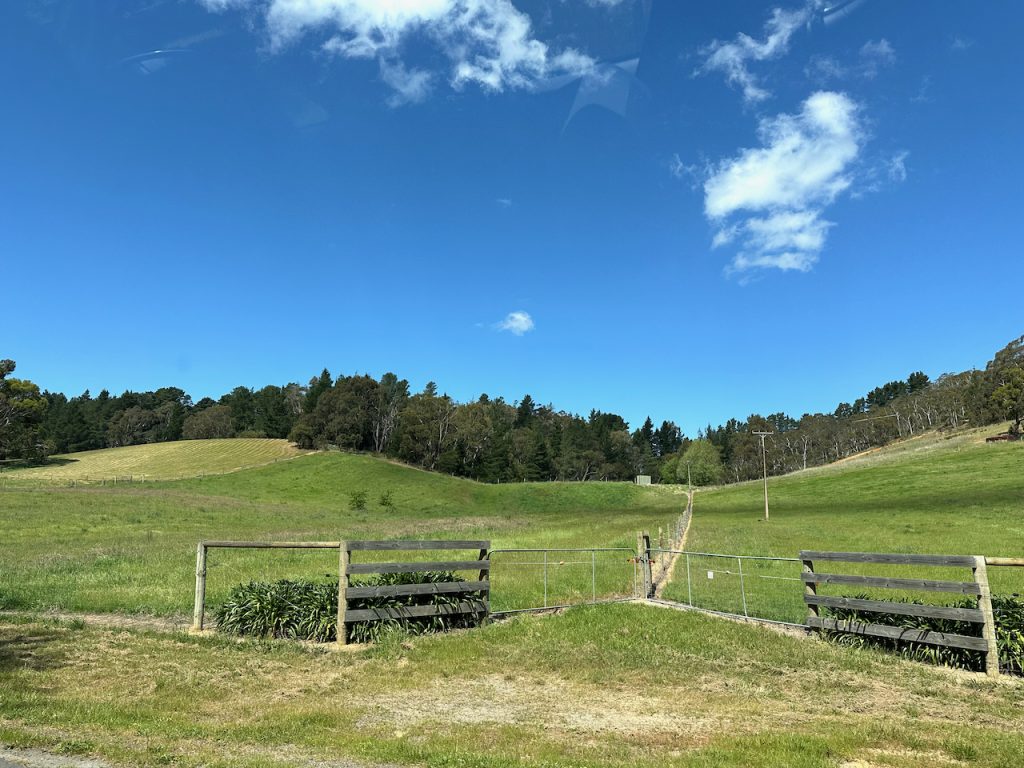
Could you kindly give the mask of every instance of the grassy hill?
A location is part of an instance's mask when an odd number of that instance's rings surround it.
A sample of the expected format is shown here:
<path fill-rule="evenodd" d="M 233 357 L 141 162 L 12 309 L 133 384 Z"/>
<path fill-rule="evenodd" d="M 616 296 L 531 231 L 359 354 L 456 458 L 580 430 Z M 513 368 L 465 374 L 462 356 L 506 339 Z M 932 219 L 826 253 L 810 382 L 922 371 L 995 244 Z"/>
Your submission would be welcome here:
<path fill-rule="evenodd" d="M 150 444 L 56 455 L 44 466 L 4 471 L 2 478 L 8 481 L 26 480 L 64 482 L 72 480 L 85 482 L 111 479 L 160 480 L 224 473 L 301 456 L 305 453 L 286 440 L 272 439 L 225 439 L 221 440 L 195 440 Z"/>
<path fill-rule="evenodd" d="M 836 464 L 769 480 L 771 520 L 763 523 L 763 491 L 760 481 L 728 486 L 697 493 L 687 549 L 702 552 L 795 557 L 801 549 L 959 554 L 1024 557 L 1024 444 L 983 442 L 990 429 L 965 432 L 949 438 L 934 434 L 900 443 Z M 801 620 L 805 612 L 797 584 L 758 578 L 746 582 L 755 607 L 778 619 Z M 691 572 L 705 574 L 691 585 L 716 608 L 732 611 L 739 609 L 738 577 L 731 573 L 716 574 L 715 581 L 705 577 L 716 561 L 691 558 Z M 1024 569 L 1001 568 L 990 573 L 994 591 L 1024 592 Z M 761 575 L 793 578 L 799 575 L 799 565 L 765 565 L 760 570 Z M 919 577 L 958 578 L 965 574 L 916 569 Z M 677 572 L 676 583 L 666 591 L 666 596 L 682 596 L 686 577 Z"/>
<path fill-rule="evenodd" d="M 668 525 L 684 506 L 684 497 L 669 488 L 640 488 L 628 483 L 557 483 L 486 485 L 410 468 L 369 456 L 334 453 L 322 453 L 212 477 L 119 486 L 19 487 L 16 482 L 0 490 L 0 529 L 6 533 L 0 547 L 0 607 L 14 607 L 183 614 L 190 610 L 196 542 L 202 539 L 277 540 L 336 540 L 344 538 L 454 538 L 491 539 L 495 547 L 580 546 L 635 546 L 636 530 Z M 208 582 L 212 604 L 231 586 L 250 579 L 337 573 L 336 553 L 314 552 L 220 550 L 211 556 Z M 586 568 L 561 568 L 561 583 L 552 571 L 551 596 L 578 587 L 570 576 L 584 577 L 589 590 L 589 561 Z M 515 595 L 513 585 L 495 583 L 509 606 L 520 606 L 528 594 Z M 622 556 L 617 567 L 618 581 L 632 585 L 632 569 Z M 204 447 L 212 454 L 220 447 L 235 455 L 235 441 L 211 441 Z M 352 510 L 351 493 L 361 491 L 367 496 L 366 510 Z M 203 441 L 167 444 L 169 450 L 190 452 Z M 167 459 L 163 466 L 185 466 L 186 459 Z M 220 457 L 211 463 L 224 467 L 230 460 Z M 381 504 L 383 494 L 390 493 L 391 505 Z M 114 455 L 129 448 L 102 452 Z"/>
<path fill-rule="evenodd" d="M 280 641 L 248 641 L 215 635 L 195 637 L 129 621 L 59 620 L 32 614 L 0 615 L 0 743 L 100 756 L 116 765 L 280 766 L 408 764 L 441 768 L 510 768 L 559 765 L 595 768 L 781 765 L 809 768 L 1016 766 L 1024 747 L 1024 682 L 949 672 L 881 653 L 804 640 L 703 615 L 634 605 L 578 608 L 556 616 L 522 616 L 469 632 L 393 641 L 343 652 Z M 214 477 L 140 485 L 0 489 L 0 603 L 7 607 L 184 613 L 191 597 L 194 542 L 199 538 L 337 538 L 344 536 L 463 536 L 492 538 L 497 546 L 631 544 L 637 528 L 653 528 L 677 514 L 684 498 L 669 489 L 616 484 L 525 484 L 489 486 L 422 472 L 365 456 L 330 453 Z M 760 485 L 735 486 L 698 493 L 689 547 L 730 552 L 793 554 L 802 547 L 1018 554 L 1022 508 L 1022 445 L 981 445 L 971 436 L 903 446 L 833 467 L 772 480 L 772 522 L 760 523 Z M 216 553 L 210 564 L 210 594 L 252 576 L 331 572 L 334 553 Z M 762 594 L 786 611 L 792 598 L 802 614 L 799 583 L 763 581 L 779 588 Z M 366 491 L 367 510 L 348 509 L 352 491 Z M 379 503 L 390 490 L 394 507 Z"/>

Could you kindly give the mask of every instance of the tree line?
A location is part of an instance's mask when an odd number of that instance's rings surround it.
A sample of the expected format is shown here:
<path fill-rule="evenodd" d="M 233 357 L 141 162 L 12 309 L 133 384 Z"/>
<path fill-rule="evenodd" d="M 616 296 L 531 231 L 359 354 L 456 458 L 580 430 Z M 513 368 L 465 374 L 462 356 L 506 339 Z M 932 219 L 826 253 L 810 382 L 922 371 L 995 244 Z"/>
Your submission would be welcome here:
<path fill-rule="evenodd" d="M 841 402 L 832 413 L 806 413 L 797 420 L 781 413 L 764 416 L 755 414 L 742 421 L 733 419 L 715 428 L 708 426 L 699 435 L 714 445 L 721 459 L 719 479 L 725 483 L 760 478 L 765 460 L 770 476 L 833 462 L 873 448 L 880 447 L 900 438 L 911 437 L 930 430 L 947 430 L 1010 421 L 1010 435 L 1019 437 L 1024 416 L 1024 339 L 1023 335 L 996 353 L 983 370 L 975 369 L 959 373 L 944 374 L 933 381 L 921 371 L 912 373 L 906 380 L 887 382 L 850 403 Z M 765 455 L 763 459 L 757 431 L 773 432 L 765 441 Z"/>
<path fill-rule="evenodd" d="M 772 475 L 826 463 L 924 431 L 1011 420 L 1011 431 L 1019 433 L 1024 409 L 1024 336 L 998 352 L 984 369 L 944 375 L 932 382 L 923 372 L 912 373 L 906 380 L 887 382 L 850 403 L 840 403 L 832 413 L 806 413 L 797 420 L 784 413 L 751 416 L 704 428 L 692 440 L 670 419 L 656 426 L 650 417 L 633 431 L 621 415 L 593 410 L 585 417 L 535 402 L 529 394 L 513 403 L 484 394 L 472 402 L 458 403 L 431 382 L 418 393 L 395 374 L 334 376 L 326 369 L 306 384 L 269 385 L 259 389 L 237 387 L 217 400 L 206 397 L 196 402 L 181 388 L 167 387 L 150 392 L 72 396 L 41 390 L 31 381 L 13 378 L 14 361 L 0 361 L 0 461 L 42 462 L 50 454 L 185 439 L 248 437 L 288 438 L 303 448 L 368 451 L 426 469 L 488 482 L 623 480 L 649 473 L 655 482 L 704 484 L 741 481 L 760 476 L 762 457 L 757 431 L 772 431 L 766 442 L 767 469 Z"/>

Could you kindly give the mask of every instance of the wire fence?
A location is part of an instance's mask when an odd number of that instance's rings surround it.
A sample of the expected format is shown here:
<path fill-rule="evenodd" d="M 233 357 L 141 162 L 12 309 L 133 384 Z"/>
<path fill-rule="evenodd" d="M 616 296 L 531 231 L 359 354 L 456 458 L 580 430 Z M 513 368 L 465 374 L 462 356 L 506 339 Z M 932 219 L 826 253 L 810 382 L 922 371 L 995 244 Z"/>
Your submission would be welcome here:
<path fill-rule="evenodd" d="M 675 560 L 673 570 L 661 594 L 663 599 L 706 610 L 765 620 L 798 624 L 804 621 L 807 610 L 803 600 L 802 577 L 802 562 L 796 558 L 720 554 L 679 550 L 656 550 L 652 548 L 651 557 L 672 556 Z"/>
<path fill-rule="evenodd" d="M 639 572 L 635 550 L 623 547 L 594 547 L 590 548 L 540 548 L 494 549 L 490 551 L 491 605 L 494 613 L 505 613 L 634 599 L 637 595 Z"/>

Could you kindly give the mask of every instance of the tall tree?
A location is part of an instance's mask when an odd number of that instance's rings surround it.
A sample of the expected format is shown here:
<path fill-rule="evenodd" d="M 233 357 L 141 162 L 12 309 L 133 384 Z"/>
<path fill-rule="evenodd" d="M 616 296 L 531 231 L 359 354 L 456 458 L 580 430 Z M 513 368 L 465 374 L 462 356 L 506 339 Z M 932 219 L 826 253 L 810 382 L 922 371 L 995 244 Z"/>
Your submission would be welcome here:
<path fill-rule="evenodd" d="M 1016 366 L 1006 368 L 1001 372 L 999 385 L 993 392 L 991 398 L 991 405 L 997 414 L 1011 422 L 1009 432 L 1014 435 L 1021 435 L 1021 425 L 1024 420 L 1024 368 Z"/>
<path fill-rule="evenodd" d="M 370 403 L 370 414 L 373 450 L 378 453 L 385 452 L 397 427 L 399 415 L 409 396 L 409 389 L 407 380 L 400 380 L 394 373 L 388 372 L 382 376 Z"/>
<path fill-rule="evenodd" d="M 20 459 L 25 460 L 40 460 L 45 457 L 46 449 L 42 439 L 40 426 L 49 402 L 40 392 L 39 387 L 29 380 L 15 378 L 10 375 L 16 368 L 15 361 L 3 358 L 0 362 L 0 460 Z"/>
<path fill-rule="evenodd" d="M 680 460 L 676 470 L 677 476 L 682 482 L 688 469 L 691 480 L 696 485 L 708 485 L 721 482 L 723 478 L 723 470 L 721 458 L 718 450 L 709 440 L 697 440 L 692 442 Z"/>

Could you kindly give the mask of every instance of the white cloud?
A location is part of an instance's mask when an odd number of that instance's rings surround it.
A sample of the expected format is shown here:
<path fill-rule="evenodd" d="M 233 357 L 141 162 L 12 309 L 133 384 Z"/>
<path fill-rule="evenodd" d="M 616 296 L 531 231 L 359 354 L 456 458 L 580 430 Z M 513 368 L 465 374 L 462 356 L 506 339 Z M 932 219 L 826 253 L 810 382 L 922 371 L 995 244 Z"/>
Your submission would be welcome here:
<path fill-rule="evenodd" d="M 931 92 L 932 79 L 930 75 L 925 75 L 922 79 L 918 91 L 909 99 L 914 103 L 927 103 L 932 101 Z"/>
<path fill-rule="evenodd" d="M 742 150 L 737 156 L 723 161 L 713 168 L 704 185 L 706 215 L 716 228 L 712 246 L 721 247 L 738 241 L 739 252 L 733 260 L 733 270 L 769 267 L 806 271 L 817 261 L 832 223 L 821 218 L 825 208 L 852 184 L 851 166 L 860 153 L 863 137 L 856 104 L 844 94 L 821 90 L 808 97 L 797 115 L 783 114 L 762 120 L 758 129 L 763 147 Z"/>
<path fill-rule="evenodd" d="M 733 41 L 725 42 L 715 40 L 701 52 L 708 58 L 696 73 L 701 74 L 716 71 L 724 73 L 729 84 L 740 87 L 747 102 L 758 102 L 767 99 L 771 93 L 761 86 L 748 67 L 749 62 L 763 61 L 780 57 L 788 51 L 790 39 L 797 30 L 812 21 L 818 2 L 809 2 L 801 8 L 788 10 L 775 7 L 764 27 L 763 39 L 759 40 L 740 32 Z"/>
<path fill-rule="evenodd" d="M 859 74 L 864 77 L 870 79 L 875 77 L 882 68 L 892 66 L 896 60 L 895 50 L 886 38 L 882 38 L 877 41 L 869 41 L 863 45 L 859 52 L 860 58 Z"/>
<path fill-rule="evenodd" d="M 896 154 L 888 161 L 887 168 L 887 173 L 890 180 L 897 183 L 901 183 L 907 179 L 907 172 L 905 164 L 906 159 L 909 155 L 909 151 L 903 150 Z"/>
<path fill-rule="evenodd" d="M 401 62 L 400 49 L 412 36 L 421 36 L 433 42 L 451 62 L 450 81 L 454 88 L 472 82 L 492 91 L 531 87 L 542 78 L 561 75 L 580 75 L 594 67 L 594 59 L 572 48 L 556 51 L 534 37 L 530 17 L 507 0 L 200 0 L 209 10 L 220 11 L 238 7 L 257 12 L 265 22 L 272 49 L 280 49 L 309 34 L 329 35 L 321 45 L 323 51 L 346 58 L 380 58 L 382 79 L 396 90 L 394 104 L 423 100 L 431 87 L 431 75 L 421 70 L 409 69 Z"/>
<path fill-rule="evenodd" d="M 700 177 L 700 169 L 696 164 L 690 165 L 684 163 L 679 154 L 675 152 L 667 165 L 670 173 L 674 178 L 682 180 L 689 178 L 693 179 Z"/>
<path fill-rule="evenodd" d="M 534 322 L 530 314 L 524 311 L 512 311 L 504 319 L 496 325 L 497 329 L 503 331 L 508 331 L 517 336 L 521 336 L 528 332 L 533 330 L 535 326 Z"/>
<path fill-rule="evenodd" d="M 433 75 L 426 71 L 415 69 L 407 69 L 401 61 L 389 61 L 382 59 L 380 63 L 381 79 L 395 91 L 387 100 L 390 105 L 395 107 L 411 103 L 420 103 L 428 97 L 432 89 Z"/>
<path fill-rule="evenodd" d="M 857 61 L 844 65 L 832 56 L 813 56 L 805 69 L 805 74 L 812 80 L 819 83 L 855 77 L 870 79 L 876 78 L 882 69 L 893 65 L 896 60 L 895 50 L 886 38 L 882 38 L 877 41 L 869 41 L 863 45 L 859 51 Z"/>
<path fill-rule="evenodd" d="M 808 78 L 818 83 L 823 83 L 833 79 L 841 79 L 847 77 L 849 73 L 849 68 L 843 65 L 833 56 L 827 56 L 817 55 L 812 57 L 805 69 L 805 73 Z"/>
<path fill-rule="evenodd" d="M 955 51 L 965 51 L 974 46 L 974 40 L 972 39 L 955 36 L 950 44 L 950 48 Z"/>
<path fill-rule="evenodd" d="M 506 209 L 513 207 L 513 201 L 509 198 L 496 198 L 495 203 L 500 207 Z"/>

